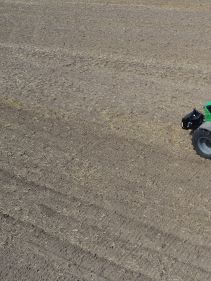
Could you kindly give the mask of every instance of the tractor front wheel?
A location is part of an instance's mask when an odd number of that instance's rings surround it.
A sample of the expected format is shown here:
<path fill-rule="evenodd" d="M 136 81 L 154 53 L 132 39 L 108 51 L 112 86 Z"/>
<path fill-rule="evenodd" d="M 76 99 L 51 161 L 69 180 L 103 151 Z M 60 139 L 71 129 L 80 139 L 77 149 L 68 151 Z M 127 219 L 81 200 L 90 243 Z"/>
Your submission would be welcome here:
<path fill-rule="evenodd" d="M 198 128 L 193 132 L 192 141 L 193 146 L 197 154 L 204 158 L 209 159 L 211 159 L 211 132 L 207 130 Z"/>

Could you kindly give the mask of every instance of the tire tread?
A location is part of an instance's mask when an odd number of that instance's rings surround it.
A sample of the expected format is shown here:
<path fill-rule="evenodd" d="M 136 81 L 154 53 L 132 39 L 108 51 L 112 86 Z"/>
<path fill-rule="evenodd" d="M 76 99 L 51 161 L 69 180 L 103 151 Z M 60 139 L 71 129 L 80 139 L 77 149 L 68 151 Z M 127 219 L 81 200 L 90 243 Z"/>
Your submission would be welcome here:
<path fill-rule="evenodd" d="M 208 159 L 211 159 L 211 154 L 206 154 L 202 152 L 198 146 L 198 142 L 197 142 L 199 137 L 203 136 L 207 136 L 210 140 L 211 142 L 211 132 L 210 132 L 207 130 L 198 128 L 198 129 L 193 132 L 192 141 L 193 149 L 195 150 L 196 154 L 200 156 L 201 157 Z"/>

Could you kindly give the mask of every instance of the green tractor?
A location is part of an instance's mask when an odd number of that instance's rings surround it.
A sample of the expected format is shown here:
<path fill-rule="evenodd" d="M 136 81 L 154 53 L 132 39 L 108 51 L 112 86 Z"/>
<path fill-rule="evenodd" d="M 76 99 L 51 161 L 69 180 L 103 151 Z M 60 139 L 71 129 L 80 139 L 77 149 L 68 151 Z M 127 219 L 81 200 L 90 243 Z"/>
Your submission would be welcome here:
<path fill-rule="evenodd" d="M 195 109 L 182 118 L 182 128 L 186 130 L 192 130 L 192 143 L 195 150 L 197 154 L 204 158 L 209 159 L 211 159 L 211 101 L 206 103 L 203 107 L 204 113 L 199 112 Z"/>

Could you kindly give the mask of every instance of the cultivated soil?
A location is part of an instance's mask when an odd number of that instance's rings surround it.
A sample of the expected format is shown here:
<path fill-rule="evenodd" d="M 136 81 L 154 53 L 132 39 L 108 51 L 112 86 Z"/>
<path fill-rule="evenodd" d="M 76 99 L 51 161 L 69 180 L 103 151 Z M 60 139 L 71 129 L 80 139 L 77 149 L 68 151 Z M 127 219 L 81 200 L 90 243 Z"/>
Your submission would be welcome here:
<path fill-rule="evenodd" d="M 180 128 L 181 117 L 195 107 L 201 110 L 203 103 L 211 99 L 211 1 L 181 0 L 141 0 L 137 1 L 99 0 L 94 1 L 40 0 L 0 0 L 0 280 L 5 281 L 161 281 L 211 281 L 211 162 L 196 155 L 191 145 L 191 136 Z"/>

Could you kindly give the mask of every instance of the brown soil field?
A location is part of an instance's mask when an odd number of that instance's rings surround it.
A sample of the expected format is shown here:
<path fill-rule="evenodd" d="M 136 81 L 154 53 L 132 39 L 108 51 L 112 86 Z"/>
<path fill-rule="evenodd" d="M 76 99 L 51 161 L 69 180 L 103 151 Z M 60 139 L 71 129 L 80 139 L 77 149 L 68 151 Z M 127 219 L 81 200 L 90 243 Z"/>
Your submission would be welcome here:
<path fill-rule="evenodd" d="M 211 281 L 211 162 L 196 155 L 191 145 L 191 136 L 180 128 L 181 117 L 195 107 L 201 109 L 203 103 L 210 99 L 211 81 L 211 1 L 181 0 L 116 0 L 77 1 L 57 0 L 0 0 L 0 280 L 5 281 L 163 281 Z"/>

